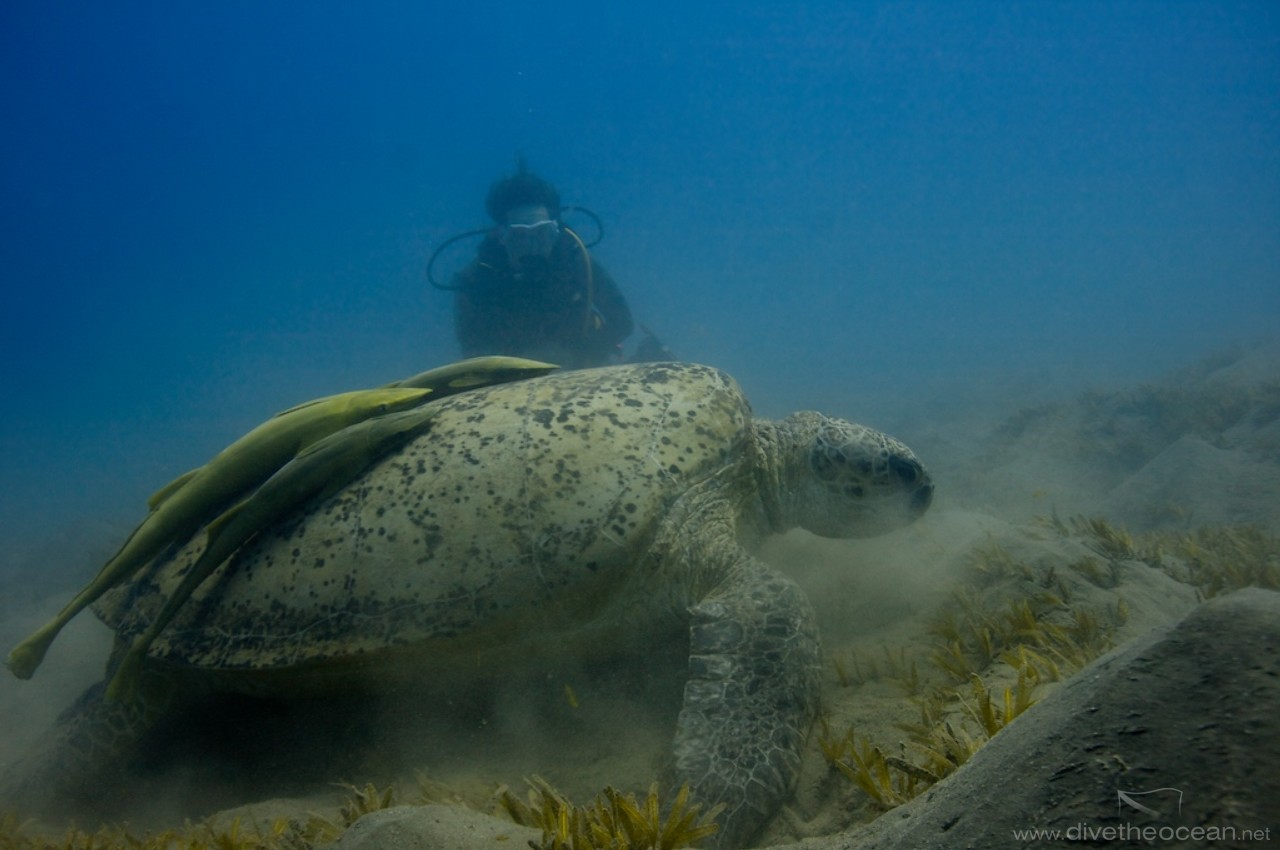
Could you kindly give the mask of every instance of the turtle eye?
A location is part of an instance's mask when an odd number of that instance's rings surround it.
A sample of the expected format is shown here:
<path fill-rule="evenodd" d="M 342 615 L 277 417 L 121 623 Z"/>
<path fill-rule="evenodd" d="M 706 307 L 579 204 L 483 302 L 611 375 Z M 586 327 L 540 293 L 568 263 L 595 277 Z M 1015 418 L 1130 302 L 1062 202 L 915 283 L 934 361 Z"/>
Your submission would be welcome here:
<path fill-rule="evenodd" d="M 897 455 L 891 455 L 889 459 L 889 467 L 904 484 L 913 485 L 921 478 L 923 470 L 919 463 L 913 460 L 901 457 Z"/>

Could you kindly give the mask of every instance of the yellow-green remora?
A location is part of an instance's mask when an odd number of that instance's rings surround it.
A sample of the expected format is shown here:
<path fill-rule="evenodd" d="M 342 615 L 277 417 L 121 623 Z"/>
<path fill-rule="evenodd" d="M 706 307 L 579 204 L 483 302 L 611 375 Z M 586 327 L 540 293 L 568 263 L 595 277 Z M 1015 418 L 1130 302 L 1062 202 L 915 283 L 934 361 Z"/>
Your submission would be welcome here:
<path fill-rule="evenodd" d="M 415 387 L 432 389 L 438 397 L 449 395 L 480 387 L 536 377 L 558 369 L 556 365 L 517 357 L 499 356 L 481 356 L 467 359 L 421 373 L 389 385 L 393 387 Z"/>
<path fill-rule="evenodd" d="M 429 389 L 433 393 L 432 400 L 481 387 L 536 377 L 558 369 L 556 365 L 522 358 L 505 356 L 481 356 L 467 359 L 419 373 L 407 379 L 386 385 L 385 389 L 406 388 Z M 178 477 L 153 494 L 148 501 L 149 508 L 153 509 L 187 484 L 201 470 L 197 469 Z"/>
<path fill-rule="evenodd" d="M 419 373 L 407 379 L 387 384 L 383 389 L 431 389 L 433 400 L 477 388 L 536 377 L 557 370 L 559 366 L 529 359 L 506 356 L 481 356 L 467 359 Z M 178 477 L 153 494 L 148 501 L 149 508 L 153 509 L 187 484 L 201 470 L 196 468 Z M 301 405 L 279 415 L 290 413 L 308 405 Z"/>
<path fill-rule="evenodd" d="M 150 646 L 196 589 L 218 567 L 255 534 L 310 501 L 328 497 L 359 477 L 371 464 L 425 432 L 439 409 L 430 405 L 365 420 L 319 440 L 293 458 L 249 496 L 208 525 L 206 547 L 143 634 L 136 638 L 123 658 L 107 689 L 107 699 L 127 699 L 133 694 L 140 668 Z"/>
<path fill-rule="evenodd" d="M 206 465 L 175 480 L 151 499 L 155 508 L 133 532 L 117 554 L 98 572 L 97 576 L 51 620 L 15 647 L 4 662 L 18 678 L 31 678 L 53 640 L 69 620 L 111 588 L 124 581 L 174 543 L 181 543 L 191 537 L 213 514 L 262 483 L 306 447 L 353 424 L 377 415 L 417 407 L 431 394 L 431 390 L 416 388 L 385 388 L 344 393 L 304 403 L 274 416 L 223 450 Z"/>

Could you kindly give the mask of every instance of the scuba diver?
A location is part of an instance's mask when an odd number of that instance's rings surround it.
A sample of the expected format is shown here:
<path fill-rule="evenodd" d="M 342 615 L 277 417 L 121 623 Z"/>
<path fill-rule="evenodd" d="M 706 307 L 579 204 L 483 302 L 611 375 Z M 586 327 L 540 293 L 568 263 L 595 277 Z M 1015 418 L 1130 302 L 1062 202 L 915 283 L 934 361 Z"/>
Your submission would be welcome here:
<path fill-rule="evenodd" d="M 455 332 L 464 357 L 494 354 L 521 356 L 576 368 L 619 362 L 622 341 L 633 331 L 633 321 L 623 294 L 602 266 L 590 256 L 578 234 L 562 224 L 559 193 L 551 184 L 530 172 L 521 161 L 515 175 L 498 180 L 490 187 L 484 207 L 495 224 L 477 248 L 476 257 L 456 275 L 450 288 L 456 291 L 454 307 Z"/>
<path fill-rule="evenodd" d="M 606 365 L 623 361 L 622 343 L 632 332 L 634 323 L 624 295 L 607 271 L 588 252 L 589 245 L 560 218 L 567 208 L 582 212 L 593 218 L 600 233 L 591 245 L 599 241 L 602 230 L 598 217 L 581 207 L 562 208 L 558 191 L 551 184 L 529 171 L 522 160 L 517 161 L 517 173 L 494 182 L 488 193 L 484 208 L 495 224 L 491 229 L 465 232 L 446 241 L 435 251 L 428 266 L 428 278 L 435 287 L 454 291 L 454 325 L 462 356 L 503 355 L 526 357 L 575 368 Z M 432 277 L 432 265 L 443 249 L 461 239 L 484 234 L 475 256 L 445 287 Z M 645 359 L 672 359 L 655 355 L 667 351 L 646 328 L 638 353 Z"/>

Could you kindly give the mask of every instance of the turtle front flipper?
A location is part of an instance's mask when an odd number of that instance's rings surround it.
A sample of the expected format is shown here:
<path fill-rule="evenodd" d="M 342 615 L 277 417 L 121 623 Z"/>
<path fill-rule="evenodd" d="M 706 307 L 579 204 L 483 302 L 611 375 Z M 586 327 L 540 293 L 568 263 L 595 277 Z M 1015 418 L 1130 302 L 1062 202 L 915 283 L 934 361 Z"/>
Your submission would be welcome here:
<path fill-rule="evenodd" d="M 745 553 L 718 586 L 691 608 L 689 672 L 674 745 L 678 781 L 690 784 L 695 800 L 706 805 L 726 804 L 711 842 L 722 848 L 741 847 L 763 826 L 794 789 L 808 732 L 817 710 L 820 678 L 820 650 L 813 610 L 798 585 Z"/>

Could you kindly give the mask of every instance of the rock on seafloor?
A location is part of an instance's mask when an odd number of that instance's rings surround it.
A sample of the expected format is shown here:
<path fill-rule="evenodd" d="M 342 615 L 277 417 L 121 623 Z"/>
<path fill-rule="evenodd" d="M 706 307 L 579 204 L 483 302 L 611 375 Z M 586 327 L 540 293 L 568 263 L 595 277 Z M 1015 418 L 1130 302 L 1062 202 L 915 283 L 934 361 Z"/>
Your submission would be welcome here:
<path fill-rule="evenodd" d="M 330 850 L 496 850 L 517 850 L 528 847 L 528 842 L 539 838 L 539 831 L 462 807 L 445 805 L 399 806 L 365 815 L 349 828 L 338 841 L 328 846 Z"/>
<path fill-rule="evenodd" d="M 1257 847 L 1280 838 L 1280 612 L 1280 593 L 1252 588 L 1202 603 L 1179 621 L 1131 641 L 1090 664 L 995 737 L 953 775 L 920 796 L 863 827 L 835 836 L 804 840 L 786 850 L 876 850 L 909 847 L 924 850 L 977 847 L 1030 847 L 1151 843 L 1138 830 L 1146 830 L 1160 847 Z M 1143 812 L 1119 796 L 1121 792 L 1153 813 Z"/>

